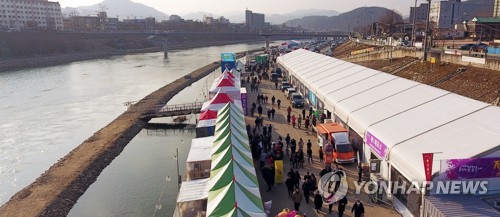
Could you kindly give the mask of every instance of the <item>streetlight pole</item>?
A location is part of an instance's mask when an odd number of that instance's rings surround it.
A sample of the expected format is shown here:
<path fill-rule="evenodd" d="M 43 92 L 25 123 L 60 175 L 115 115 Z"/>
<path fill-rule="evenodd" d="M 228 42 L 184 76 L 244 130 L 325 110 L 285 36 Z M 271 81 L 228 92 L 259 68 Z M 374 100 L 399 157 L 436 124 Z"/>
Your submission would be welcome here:
<path fill-rule="evenodd" d="M 412 34 L 412 38 L 413 46 L 415 46 L 416 38 L 416 16 L 417 4 L 417 0 L 415 0 L 415 5 L 413 15 L 413 23 Z"/>
<path fill-rule="evenodd" d="M 426 21 L 425 35 L 424 52 L 423 60 L 426 61 L 427 61 L 428 42 L 429 27 L 431 7 L 431 0 L 427 0 L 428 2 L 428 10 L 427 8 L 428 15 Z"/>
<path fill-rule="evenodd" d="M 177 165 L 177 178 L 178 188 L 180 189 L 181 180 L 181 176 L 179 170 L 179 161 L 178 148 L 176 148 L 176 159 L 177 163 L 176 161 Z M 182 139 L 181 142 L 182 144 Z"/>

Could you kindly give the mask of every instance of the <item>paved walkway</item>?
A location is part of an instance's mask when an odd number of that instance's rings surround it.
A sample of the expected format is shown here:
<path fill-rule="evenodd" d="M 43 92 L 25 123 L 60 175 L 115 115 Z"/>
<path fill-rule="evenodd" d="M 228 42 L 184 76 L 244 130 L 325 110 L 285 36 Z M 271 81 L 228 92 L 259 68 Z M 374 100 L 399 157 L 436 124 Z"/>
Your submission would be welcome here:
<path fill-rule="evenodd" d="M 301 137 L 304 141 L 304 149 L 308 139 L 312 141 L 313 157 L 313 164 L 307 164 L 307 155 L 305 159 L 304 167 L 298 169 L 302 177 L 308 171 L 315 174 L 319 181 L 319 172 L 324 166 L 319 163 L 317 139 L 316 138 L 316 133 L 311 130 L 307 131 L 303 129 L 294 128 L 286 122 L 286 110 L 291 103 L 280 90 L 275 90 L 274 83 L 263 79 L 259 87 L 259 93 L 269 96 L 268 103 L 263 104 L 263 109 L 264 125 L 272 124 L 273 128 L 273 142 L 281 135 L 284 139 L 287 133 L 298 142 Z M 371 202 L 367 194 L 356 195 L 353 181 L 357 180 L 357 170 L 355 164 L 339 165 L 346 172 L 349 185 L 349 189 L 347 197 L 348 201 L 344 215 L 349 217 L 353 216 L 350 211 L 356 199 L 360 199 L 365 208 L 365 216 L 382 216 L 386 217 L 397 216 L 401 216 L 390 206 L 383 204 L 376 204 Z M 283 183 L 275 184 L 270 192 L 266 192 L 267 186 L 261 176 L 261 172 L 257 170 L 257 174 L 259 179 L 260 189 L 263 201 L 268 201 L 272 200 L 272 206 L 269 216 L 276 216 L 282 209 L 287 208 L 293 210 L 293 202 L 288 196 L 286 185 L 285 186 L 286 174 L 290 168 L 289 157 L 285 153 L 284 160 L 284 178 Z M 305 213 L 309 216 L 338 216 L 337 209 L 337 205 L 334 205 L 331 214 L 328 214 L 328 205 L 323 204 L 322 211 L 318 213 L 314 210 L 313 197 L 312 195 L 308 204 L 303 200 L 300 206 L 300 211 Z M 275 103 L 276 114 L 274 120 L 267 119 L 267 108 L 271 108 L 271 97 L 274 95 L 276 99 L 281 99 L 281 109 L 278 109 Z M 257 93 L 251 93 L 249 84 L 246 84 L 248 95 L 248 104 L 250 109 L 252 103 L 256 101 Z M 245 121 L 253 127 L 256 119 L 248 116 Z M 291 113 L 297 116 L 301 113 L 302 109 L 293 108 Z M 257 163 L 255 168 L 259 168 Z M 306 114 L 310 113 L 307 110 Z"/>

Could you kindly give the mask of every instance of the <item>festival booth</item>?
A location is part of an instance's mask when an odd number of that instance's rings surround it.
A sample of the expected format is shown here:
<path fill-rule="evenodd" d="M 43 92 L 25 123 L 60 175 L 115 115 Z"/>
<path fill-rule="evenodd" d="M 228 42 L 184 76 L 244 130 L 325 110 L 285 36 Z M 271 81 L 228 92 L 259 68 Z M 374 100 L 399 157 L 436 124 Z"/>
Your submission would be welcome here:
<path fill-rule="evenodd" d="M 173 217 L 205 217 L 206 215 L 207 200 L 208 194 L 208 183 L 209 179 L 208 178 L 204 179 L 194 180 L 182 182 L 177 199 L 176 207 Z"/>
<path fill-rule="evenodd" d="M 196 127 L 196 138 L 206 137 L 208 136 L 212 136 L 215 130 L 215 124 L 217 116 L 217 111 L 213 110 L 207 109 L 200 114 L 199 120 Z"/>
<path fill-rule="evenodd" d="M 210 177 L 207 210 L 207 216 L 248 216 L 265 217 L 266 215 L 259 190 L 258 180 L 256 175 L 245 125 L 243 111 L 240 107 L 232 103 L 228 103 L 220 111 L 217 119 L 215 137 L 212 150 L 212 164 Z"/>
<path fill-rule="evenodd" d="M 232 80 L 228 77 L 229 78 L 224 78 L 214 83 L 213 87 L 209 90 L 209 96 L 210 98 L 214 97 L 217 93 L 224 93 L 228 95 L 233 99 L 239 99 L 241 98 L 240 91 L 240 85 L 236 85 L 236 80 Z"/>
<path fill-rule="evenodd" d="M 208 137 L 198 138 L 192 140 L 190 150 L 187 159 L 186 164 L 186 168 L 187 180 L 193 180 L 209 178 L 210 174 L 211 162 L 210 153 L 214 139 L 213 135 Z"/>
<path fill-rule="evenodd" d="M 226 104 L 230 102 L 233 103 L 241 109 L 242 108 L 241 101 L 236 99 L 231 98 L 228 94 L 224 93 L 219 91 L 210 101 L 205 102 L 202 106 L 201 111 L 210 110 L 218 111 L 223 108 Z"/>

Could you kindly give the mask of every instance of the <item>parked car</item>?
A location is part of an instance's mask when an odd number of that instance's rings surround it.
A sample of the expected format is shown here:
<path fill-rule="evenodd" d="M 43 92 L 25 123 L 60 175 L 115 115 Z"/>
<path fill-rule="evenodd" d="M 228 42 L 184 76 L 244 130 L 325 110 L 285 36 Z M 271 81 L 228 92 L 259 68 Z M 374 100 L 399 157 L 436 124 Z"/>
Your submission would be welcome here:
<path fill-rule="evenodd" d="M 300 107 L 304 107 L 304 100 L 301 94 L 297 93 L 292 93 L 291 97 L 292 107 L 296 108 Z"/>
<path fill-rule="evenodd" d="M 295 93 L 297 92 L 295 88 L 291 87 L 289 89 L 288 87 L 285 91 L 285 96 L 288 98 L 286 99 L 291 99 L 291 94 Z"/>
<path fill-rule="evenodd" d="M 471 48 L 475 51 L 483 49 L 486 47 L 487 47 L 487 45 L 483 43 L 478 43 L 480 44 L 467 44 L 463 45 L 458 49 L 463 50 L 470 50 Z"/>
<path fill-rule="evenodd" d="M 281 88 L 282 92 L 283 92 L 288 88 L 292 87 L 290 83 L 287 81 L 282 81 Z"/>

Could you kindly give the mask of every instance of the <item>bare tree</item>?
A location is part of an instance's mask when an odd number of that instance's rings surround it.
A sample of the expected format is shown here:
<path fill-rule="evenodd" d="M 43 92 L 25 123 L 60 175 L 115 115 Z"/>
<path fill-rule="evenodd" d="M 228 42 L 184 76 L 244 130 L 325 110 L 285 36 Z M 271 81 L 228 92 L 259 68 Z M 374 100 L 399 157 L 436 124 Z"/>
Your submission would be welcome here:
<path fill-rule="evenodd" d="M 389 35 L 393 34 L 396 30 L 397 23 L 398 24 L 404 22 L 401 15 L 395 11 L 393 10 L 389 11 L 387 11 L 387 13 L 383 16 L 380 18 L 379 23 L 380 26 L 383 34 Z"/>

